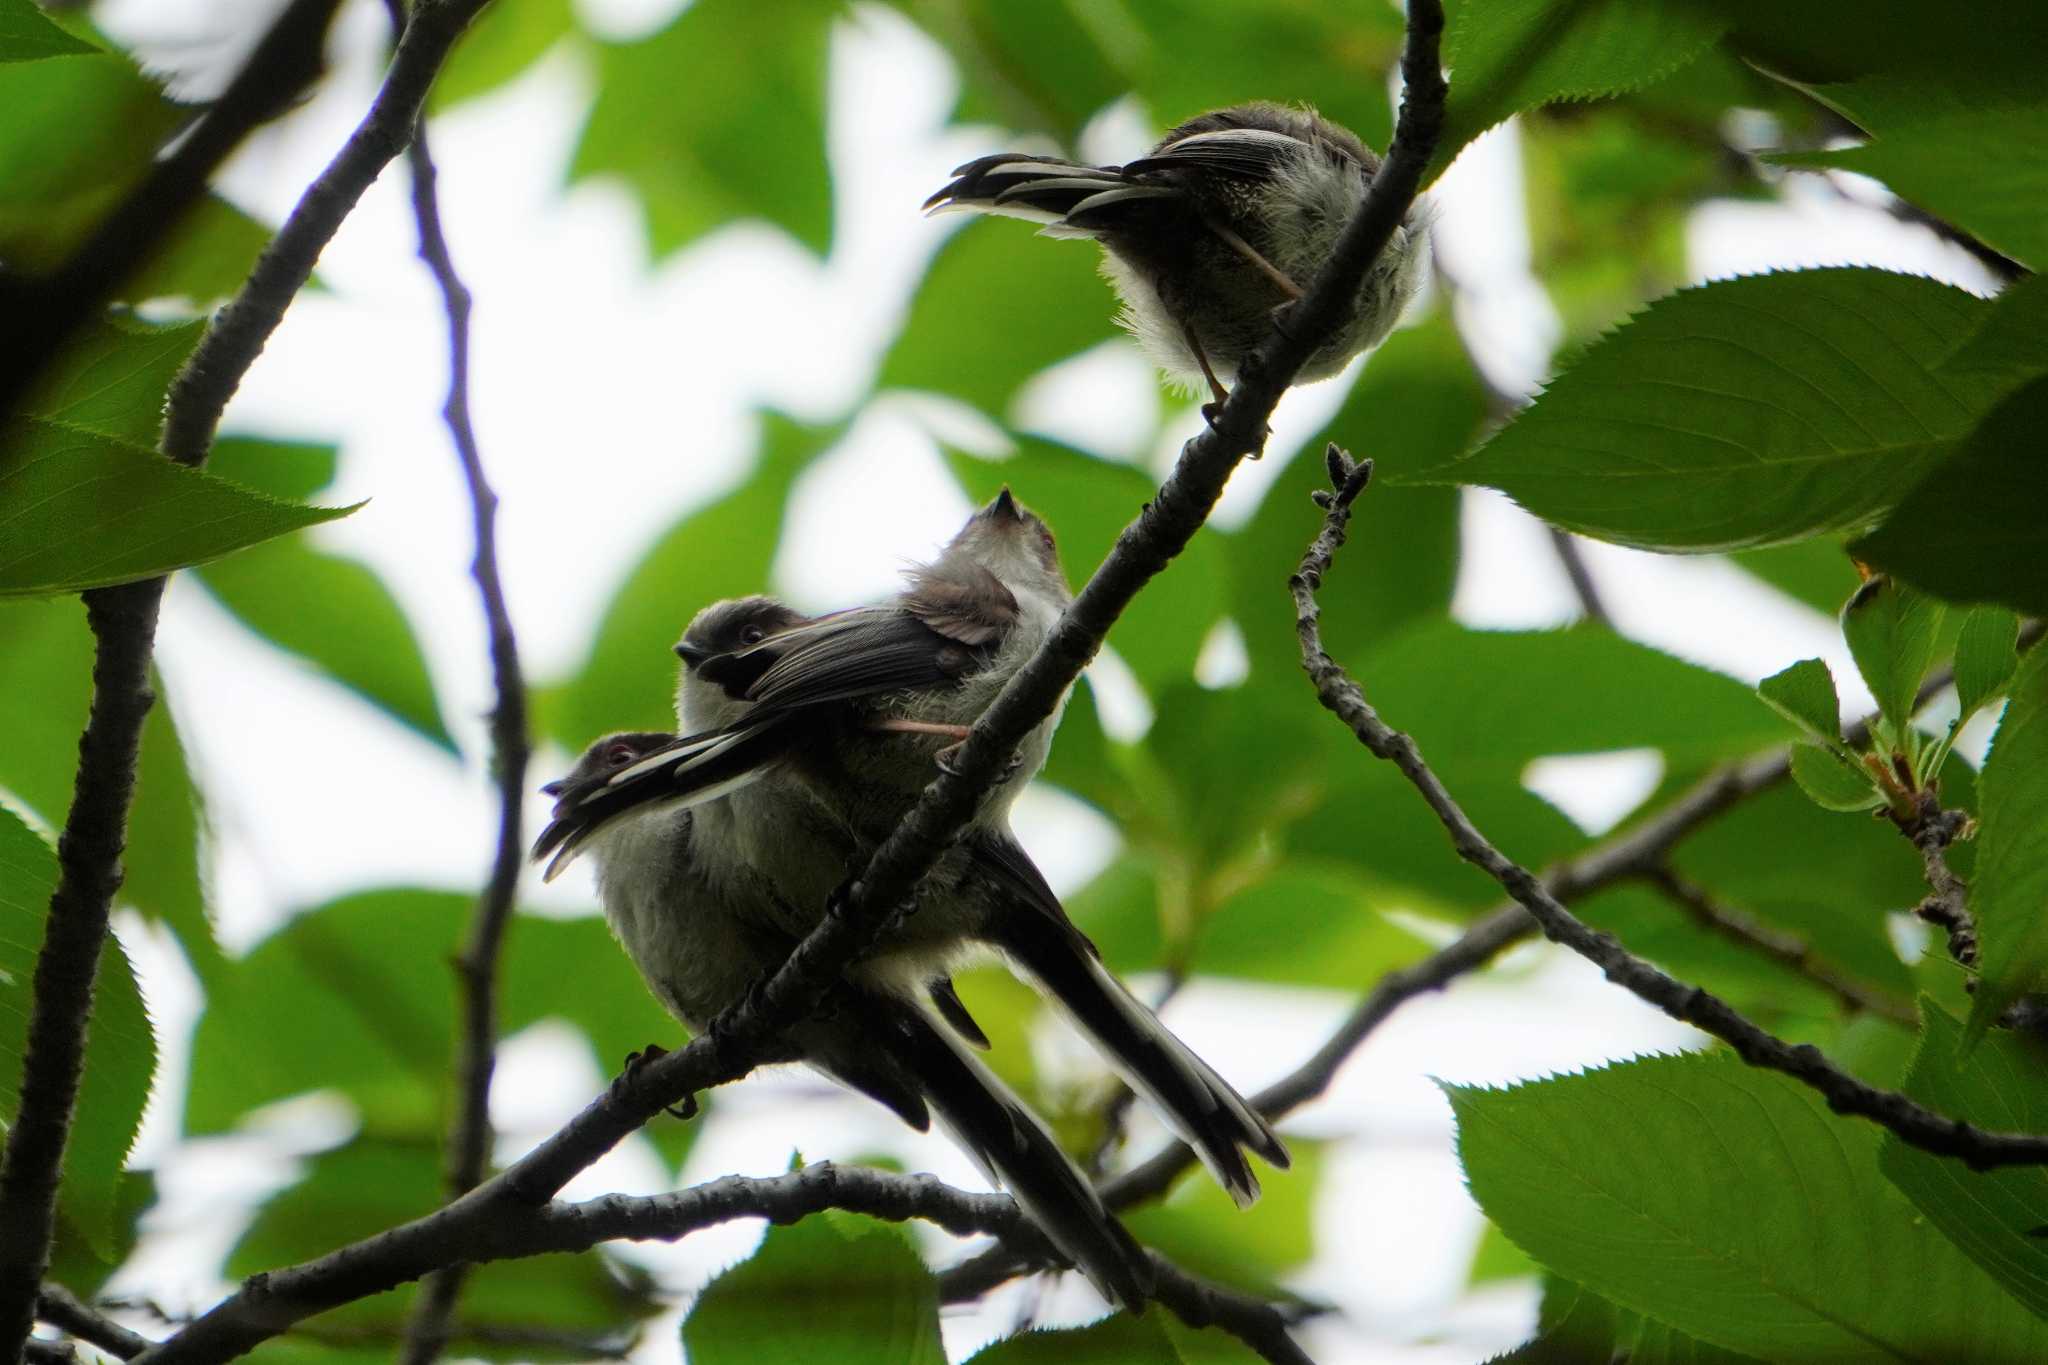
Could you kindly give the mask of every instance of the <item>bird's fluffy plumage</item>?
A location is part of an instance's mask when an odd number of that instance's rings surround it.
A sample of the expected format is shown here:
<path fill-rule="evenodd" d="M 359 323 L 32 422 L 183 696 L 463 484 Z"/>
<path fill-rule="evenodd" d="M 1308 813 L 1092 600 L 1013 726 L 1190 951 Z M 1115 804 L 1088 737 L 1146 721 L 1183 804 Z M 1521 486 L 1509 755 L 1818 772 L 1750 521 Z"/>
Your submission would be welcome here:
<path fill-rule="evenodd" d="M 1234 379 L 1246 357 L 1271 331 L 1273 311 L 1291 298 L 1287 285 L 1305 290 L 1332 250 L 1379 168 L 1379 157 L 1351 132 L 1306 110 L 1255 102 L 1201 115 L 1173 128 L 1148 155 L 1121 166 L 1093 166 L 1052 157 L 1000 152 L 965 164 L 925 205 L 929 211 L 964 209 L 1040 222 L 1045 236 L 1091 238 L 1104 249 L 1103 269 L 1122 301 L 1121 321 L 1160 368 L 1191 390 L 1203 383 L 1203 358 L 1220 379 Z M 1362 283 L 1349 318 L 1303 365 L 1297 382 L 1326 378 L 1385 338 L 1419 287 L 1427 242 L 1427 207 L 1412 209 Z"/>

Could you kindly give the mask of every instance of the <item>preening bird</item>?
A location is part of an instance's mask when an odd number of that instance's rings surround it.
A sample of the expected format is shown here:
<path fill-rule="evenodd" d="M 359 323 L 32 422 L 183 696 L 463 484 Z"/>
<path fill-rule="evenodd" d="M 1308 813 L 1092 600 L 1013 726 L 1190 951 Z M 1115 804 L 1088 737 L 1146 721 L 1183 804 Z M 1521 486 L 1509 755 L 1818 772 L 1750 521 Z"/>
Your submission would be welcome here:
<path fill-rule="evenodd" d="M 786 1033 L 787 1052 L 774 1060 L 799 1061 L 890 1108 L 915 1130 L 926 1130 L 935 1116 L 993 1182 L 1009 1190 L 1030 1217 L 1111 1303 L 1136 1308 L 1150 1295 L 1151 1269 L 1145 1255 L 1035 1115 L 982 1064 L 964 1051 L 923 1012 L 914 996 L 895 989 L 891 974 L 857 967 L 828 994 L 824 1010 Z M 775 926 L 788 917 L 768 879 L 734 857 L 731 844 L 708 832 L 699 818 L 706 809 L 644 801 L 591 830 L 587 842 L 606 919 L 658 1000 L 693 1031 L 700 1031 L 786 959 L 795 941 Z M 566 799 L 673 740 L 662 733 L 620 733 L 593 742 L 566 779 L 550 786 Z"/>
<path fill-rule="evenodd" d="M 720 716 L 724 728 L 686 738 L 566 792 L 535 856 L 556 856 L 551 872 L 609 821 L 642 804 L 696 805 L 700 837 L 755 871 L 774 893 L 759 903 L 779 932 L 796 939 L 814 927 L 834 893 L 901 821 L 931 777 L 935 739 L 953 744 L 1035 649 L 1069 597 L 1048 530 L 1004 491 L 888 604 L 804 619 L 766 597 L 718 604 L 700 613 L 677 648 L 687 665 L 678 698 L 685 724 Z M 1053 721 L 1027 736 L 1015 762 L 923 884 L 913 908 L 862 966 L 902 995 L 942 982 L 960 961 L 994 950 L 1020 969 L 1089 1036 L 1119 1073 L 1153 1104 L 1241 1205 L 1256 1199 L 1259 1186 L 1245 1152 L 1286 1167 L 1287 1150 L 1260 1115 L 1108 972 L 1008 827 L 1009 804 L 1045 761 Z M 941 990 L 934 1002 L 960 1026 Z"/>
<path fill-rule="evenodd" d="M 1121 166 L 1096 166 L 1033 154 L 1001 153 L 966 162 L 925 204 L 926 211 L 966 210 L 1017 217 L 1044 224 L 1040 235 L 1094 239 L 1104 249 L 1102 268 L 1123 304 L 1120 320 L 1159 367 L 1190 392 L 1203 382 L 1219 404 L 1250 354 L 1273 328 L 1275 310 L 1299 298 L 1327 258 L 1381 166 L 1379 156 L 1350 131 L 1307 110 L 1258 101 L 1199 115 L 1172 129 L 1146 156 Z M 1386 338 L 1421 284 L 1429 210 L 1418 200 L 1363 279 L 1344 324 L 1302 365 L 1296 383 L 1325 379 Z"/>

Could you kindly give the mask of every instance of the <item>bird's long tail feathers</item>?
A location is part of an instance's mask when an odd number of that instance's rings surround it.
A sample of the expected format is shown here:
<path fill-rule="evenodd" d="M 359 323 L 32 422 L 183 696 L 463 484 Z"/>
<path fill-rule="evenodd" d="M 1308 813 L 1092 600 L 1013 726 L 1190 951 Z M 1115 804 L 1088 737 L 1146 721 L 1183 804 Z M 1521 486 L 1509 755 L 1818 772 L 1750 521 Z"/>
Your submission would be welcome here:
<path fill-rule="evenodd" d="M 1138 1310 L 1150 1296 L 1153 1272 L 1143 1250 L 1105 1206 L 1086 1177 L 1065 1154 L 1040 1120 L 988 1069 L 949 1038 L 918 1010 L 905 1008 L 891 1036 L 905 1063 L 918 1077 L 931 1110 L 993 1183 L 1009 1191 L 1028 1216 L 1112 1304 Z"/>
<path fill-rule="evenodd" d="M 955 168 L 954 179 L 925 202 L 926 211 L 968 210 L 1020 218 L 1047 225 L 1046 235 L 1091 235 L 1094 230 L 1114 220 L 1114 207 L 1134 201 L 1178 197 L 1178 190 L 1166 186 L 1133 183 L 1116 168 L 1097 167 L 1058 158 L 998 153 Z"/>
<path fill-rule="evenodd" d="M 1190 1146 L 1240 1208 L 1252 1205 L 1261 1187 L 1244 1153 L 1248 1148 L 1279 1169 L 1289 1167 L 1291 1157 L 1277 1134 L 1234 1088 L 1180 1040 L 1147 1007 L 1136 999 L 1076 937 L 1044 933 L 1017 934 L 1001 946 L 1095 1043 L 1126 1082 L 1151 1103 L 1171 1130 Z"/>

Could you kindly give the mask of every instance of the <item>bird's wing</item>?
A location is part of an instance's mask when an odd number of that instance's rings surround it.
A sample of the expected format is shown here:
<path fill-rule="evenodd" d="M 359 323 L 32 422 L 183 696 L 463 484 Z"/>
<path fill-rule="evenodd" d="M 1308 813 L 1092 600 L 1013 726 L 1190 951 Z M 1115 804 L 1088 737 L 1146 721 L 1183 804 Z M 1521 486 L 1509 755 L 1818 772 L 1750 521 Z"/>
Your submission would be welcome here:
<path fill-rule="evenodd" d="M 758 705 L 754 714 L 771 710 L 781 711 L 901 690 L 932 687 L 958 680 L 978 656 L 912 613 L 898 608 L 879 608 L 841 614 L 829 628 L 804 629 L 773 638 L 781 656 L 758 678 L 747 697 Z"/>
<path fill-rule="evenodd" d="M 1123 169 L 1126 176 L 1137 179 L 1195 170 L 1250 179 L 1267 179 L 1279 168 L 1300 159 L 1309 148 L 1301 139 L 1273 130 L 1254 128 L 1228 128 L 1196 133 L 1173 142 L 1149 156 L 1129 163 Z"/>

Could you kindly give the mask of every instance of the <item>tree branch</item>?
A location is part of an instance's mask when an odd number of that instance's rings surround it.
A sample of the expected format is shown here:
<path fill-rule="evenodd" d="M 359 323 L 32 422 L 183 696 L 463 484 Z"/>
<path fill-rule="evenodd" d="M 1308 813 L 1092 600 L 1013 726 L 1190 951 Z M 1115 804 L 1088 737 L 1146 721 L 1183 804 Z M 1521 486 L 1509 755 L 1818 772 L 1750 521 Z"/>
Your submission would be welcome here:
<path fill-rule="evenodd" d="M 1920 1018 L 1911 1003 L 1839 973 L 1815 957 L 1811 943 L 1730 906 L 1720 904 L 1706 888 L 1687 879 L 1667 865 L 1645 871 L 1643 880 L 1705 927 L 1745 947 L 1757 950 L 1795 971 L 1831 993 L 1852 1010 L 1864 1011 L 1916 1028 Z"/>
<path fill-rule="evenodd" d="M 1392 763 L 1414 785 L 1448 832 L 1457 855 L 1493 877 L 1535 919 L 1545 934 L 1601 967 L 1607 977 L 1673 1017 L 1722 1039 L 1748 1064 L 1782 1072 L 1820 1092 L 1834 1111 L 1872 1119 L 1910 1144 L 1936 1155 L 1960 1159 L 1974 1169 L 2048 1163 L 2048 1135 L 1988 1132 L 1924 1108 L 1902 1095 L 1872 1087 L 1834 1066 L 1816 1047 L 1784 1043 L 1700 987 L 1683 984 L 1627 951 L 1610 935 L 1596 932 L 1577 919 L 1538 877 L 1508 859 L 1475 827 L 1424 760 L 1412 739 L 1382 722 L 1354 680 L 1321 648 L 1315 593 L 1345 533 L 1353 501 L 1370 475 L 1370 461 L 1355 468 L 1332 446 L 1332 471 L 1341 474 L 1336 495 L 1328 498 L 1324 526 L 1310 546 L 1292 583 L 1305 668 L 1323 705 L 1344 721 L 1370 753 Z"/>
<path fill-rule="evenodd" d="M 481 1220 L 445 1208 L 410 1226 L 366 1240 L 304 1265 L 253 1277 L 241 1292 L 234 1325 L 212 1312 L 136 1361 L 148 1364 L 226 1360 L 314 1312 L 390 1289 L 423 1276 L 458 1257 L 475 1262 L 584 1251 L 611 1240 L 678 1240 L 714 1225 L 752 1217 L 786 1225 L 831 1208 L 891 1221 L 925 1220 L 958 1236 L 1000 1235 L 1052 1254 L 1041 1236 L 1008 1195 L 971 1193 L 950 1187 L 928 1174 L 907 1175 L 825 1162 L 774 1178 L 726 1176 L 686 1190 L 650 1197 L 611 1195 L 580 1203 L 553 1201 L 532 1208 L 500 1202 Z M 1220 1326 L 1274 1362 L 1307 1362 L 1286 1333 L 1303 1311 L 1281 1307 L 1206 1283 L 1154 1253 L 1160 1301 L 1194 1327 Z"/>
<path fill-rule="evenodd" d="M 1973 972 L 1978 962 L 1978 939 L 1973 915 L 1968 908 L 1968 885 L 1948 867 L 1946 849 L 1971 826 L 1967 811 L 1943 809 L 1932 790 L 1920 792 L 1917 807 L 1911 818 L 1893 821 L 1921 855 L 1926 880 L 1932 893 L 1914 909 L 1917 917 L 1944 930 L 1951 959 Z"/>
<path fill-rule="evenodd" d="M 463 998 L 462 1029 L 454 1068 L 460 1090 L 445 1153 L 445 1186 L 451 1199 L 465 1194 L 482 1180 L 488 1162 L 491 1132 L 489 1107 L 497 1028 L 497 974 L 524 857 L 523 800 L 529 755 L 525 687 L 514 633 L 497 563 L 495 525 L 498 500 L 486 477 L 468 406 L 471 298 L 456 269 L 440 217 L 435 167 L 423 117 L 416 125 L 409 153 L 419 254 L 438 283 L 448 323 L 450 378 L 443 413 L 469 492 L 475 552 L 471 567 L 487 628 L 495 694 L 491 723 L 492 756 L 499 796 L 497 843 L 489 877 L 476 905 L 467 942 L 454 964 Z M 466 1271 L 458 1264 L 431 1275 L 416 1305 L 399 1359 L 407 1365 L 427 1365 L 443 1351 Z M 394 1 L 394 21 L 403 21 Z"/>
<path fill-rule="evenodd" d="M 127 819 L 133 798 L 141 732 L 155 697 L 150 681 L 151 643 L 161 596 L 161 579 L 85 594 L 87 619 L 96 643 L 90 709 L 81 739 L 77 781 L 58 848 L 59 871 L 36 964 L 16 1120 L 8 1132 L 0 1178 L 0 1360 L 17 1360 L 30 1334 L 49 1256 L 63 1157 L 79 1092 L 99 960 L 107 936 L 112 900 L 122 881 Z"/>
<path fill-rule="evenodd" d="M 130 1359 L 150 1347 L 150 1340 L 113 1320 L 80 1300 L 59 1285 L 51 1283 L 43 1286 L 36 1308 L 37 1319 L 64 1332 L 70 1336 L 95 1346 L 123 1360 Z"/>

